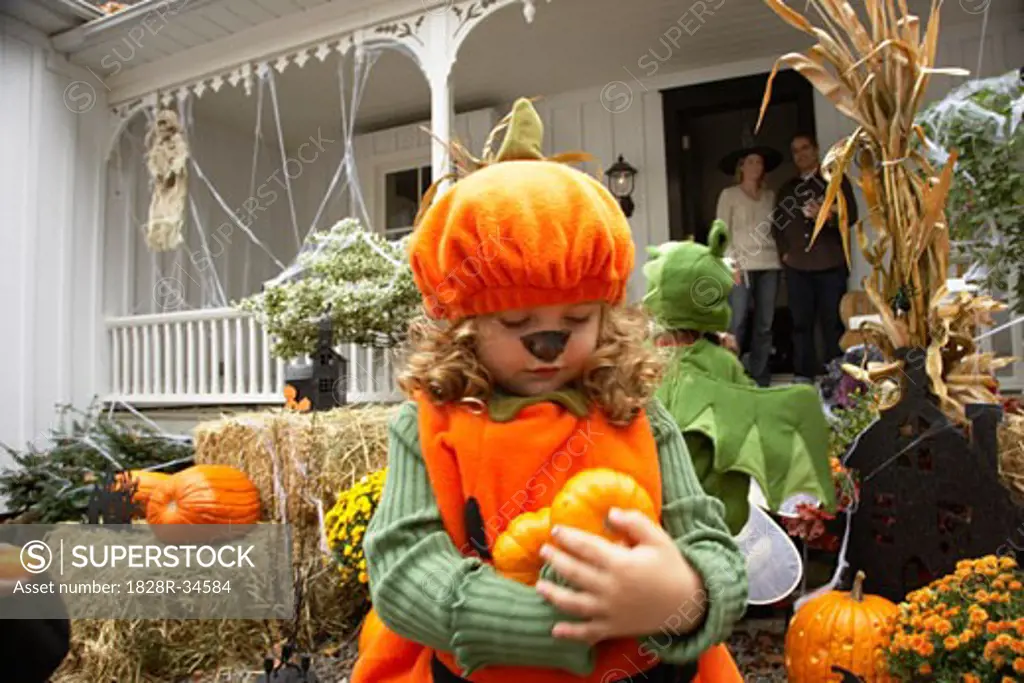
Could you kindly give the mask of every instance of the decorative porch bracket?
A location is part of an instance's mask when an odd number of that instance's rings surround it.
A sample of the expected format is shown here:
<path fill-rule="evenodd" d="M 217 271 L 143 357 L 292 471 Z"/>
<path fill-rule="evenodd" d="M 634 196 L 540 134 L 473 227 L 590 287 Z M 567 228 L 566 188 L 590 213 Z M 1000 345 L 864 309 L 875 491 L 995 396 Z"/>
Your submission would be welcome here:
<path fill-rule="evenodd" d="M 446 1 L 434 3 L 417 17 L 381 24 L 356 35 L 356 44 L 362 46 L 392 47 L 410 56 L 422 71 L 431 91 L 431 129 L 434 139 L 431 146 L 432 178 L 441 178 L 450 172 L 448 151 L 443 143 L 450 140 L 454 115 L 451 75 L 460 47 L 473 28 L 493 13 L 513 3 L 522 3 L 525 21 L 531 24 L 536 13 L 535 0 L 465 0 L 460 2 Z M 439 190 L 448 185 L 446 181 L 439 184 Z"/>

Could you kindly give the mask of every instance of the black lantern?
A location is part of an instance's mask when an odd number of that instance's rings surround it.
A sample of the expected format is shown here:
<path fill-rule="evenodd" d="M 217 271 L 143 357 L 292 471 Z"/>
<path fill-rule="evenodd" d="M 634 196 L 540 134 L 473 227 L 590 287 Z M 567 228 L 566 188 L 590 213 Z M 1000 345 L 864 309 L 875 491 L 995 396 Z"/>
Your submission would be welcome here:
<path fill-rule="evenodd" d="M 623 212 L 628 219 L 633 213 L 635 206 L 631 196 L 634 189 L 634 178 L 637 173 L 637 169 L 624 160 L 623 156 L 619 155 L 618 160 L 605 171 L 608 187 L 614 196 L 618 199 Z"/>

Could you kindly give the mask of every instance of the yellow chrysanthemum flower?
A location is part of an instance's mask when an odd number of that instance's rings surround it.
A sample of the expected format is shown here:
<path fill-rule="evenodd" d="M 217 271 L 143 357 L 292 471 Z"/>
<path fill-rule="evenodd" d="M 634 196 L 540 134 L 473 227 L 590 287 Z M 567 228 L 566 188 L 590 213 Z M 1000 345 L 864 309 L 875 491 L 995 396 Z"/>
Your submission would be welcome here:
<path fill-rule="evenodd" d="M 334 506 L 325 516 L 325 524 L 329 544 L 334 554 L 342 581 L 356 580 L 361 584 L 367 584 L 365 557 L 363 553 L 363 545 L 369 524 L 380 500 L 386 477 L 386 468 L 363 476 L 349 489 L 340 493 Z"/>

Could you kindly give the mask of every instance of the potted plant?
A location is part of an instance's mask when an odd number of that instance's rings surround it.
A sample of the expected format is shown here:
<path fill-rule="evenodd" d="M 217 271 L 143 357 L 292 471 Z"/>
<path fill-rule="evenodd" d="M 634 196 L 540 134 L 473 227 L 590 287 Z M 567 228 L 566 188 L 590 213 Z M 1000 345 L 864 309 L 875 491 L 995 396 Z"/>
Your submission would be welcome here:
<path fill-rule="evenodd" d="M 404 337 L 409 323 L 421 304 L 406 257 L 406 241 L 389 241 L 367 230 L 356 219 L 346 218 L 326 231 L 314 234 L 297 258 L 295 265 L 276 279 L 264 285 L 263 291 L 235 304 L 242 310 L 251 312 L 273 338 L 272 355 L 285 361 L 314 353 L 320 340 L 322 317 L 328 314 L 334 340 L 386 348 L 393 347 Z"/>
<path fill-rule="evenodd" d="M 894 621 L 886 654 L 889 671 L 897 680 L 933 683 L 1005 681 L 1020 680 L 1024 677 L 1024 576 L 1013 557 L 991 555 L 974 560 L 966 559 L 959 562 L 955 571 L 906 596 Z"/>
<path fill-rule="evenodd" d="M 796 506 L 792 516 L 783 516 L 782 521 L 788 532 L 803 543 L 808 584 L 824 584 L 834 572 L 846 524 L 844 515 L 855 510 L 859 499 L 860 485 L 858 473 L 844 464 L 849 451 L 859 435 L 878 418 L 879 391 L 858 381 L 842 370 L 841 359 L 829 363 L 829 371 L 821 387 L 830 423 L 829 444 L 829 456 L 837 504 L 835 514 L 829 513 L 819 504 L 801 503 Z M 860 352 L 852 348 L 844 358 L 851 359 Z"/>

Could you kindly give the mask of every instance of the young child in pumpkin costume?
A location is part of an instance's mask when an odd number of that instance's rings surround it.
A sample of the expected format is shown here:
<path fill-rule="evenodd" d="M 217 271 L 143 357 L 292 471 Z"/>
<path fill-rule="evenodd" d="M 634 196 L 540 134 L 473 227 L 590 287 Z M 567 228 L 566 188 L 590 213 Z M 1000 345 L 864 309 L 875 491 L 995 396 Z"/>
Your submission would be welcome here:
<path fill-rule="evenodd" d="M 691 681 L 699 670 L 702 683 L 743 681 L 722 643 L 746 607 L 745 563 L 724 523 L 721 503 L 702 492 L 678 428 L 653 396 L 660 373 L 657 356 L 645 341 L 646 320 L 621 308 L 635 256 L 630 227 L 613 196 L 594 178 L 540 154 L 541 121 L 527 99 L 514 106 L 501 150 L 438 197 L 418 221 L 409 249 L 412 270 L 431 320 L 414 324 L 401 385 L 410 398 L 390 425 L 389 472 L 382 498 L 363 542 L 374 609 L 364 625 L 352 683 L 445 683 Z M 609 515 L 608 523 L 630 539 L 624 546 L 572 529 L 554 529 L 540 580 L 534 587 L 500 575 L 491 564 L 495 540 L 516 516 L 546 507 L 572 475 L 592 468 L 609 468 L 632 476 L 649 494 L 663 526 L 631 510 Z"/>

